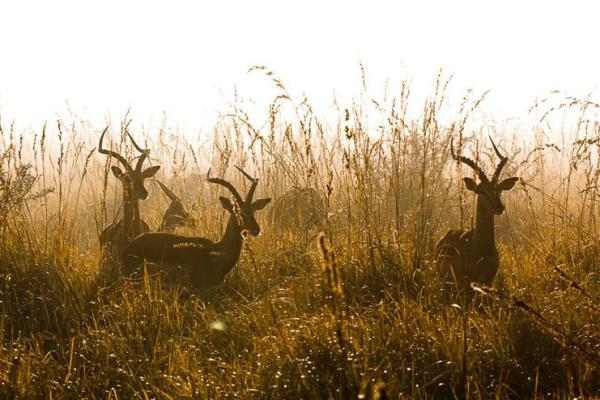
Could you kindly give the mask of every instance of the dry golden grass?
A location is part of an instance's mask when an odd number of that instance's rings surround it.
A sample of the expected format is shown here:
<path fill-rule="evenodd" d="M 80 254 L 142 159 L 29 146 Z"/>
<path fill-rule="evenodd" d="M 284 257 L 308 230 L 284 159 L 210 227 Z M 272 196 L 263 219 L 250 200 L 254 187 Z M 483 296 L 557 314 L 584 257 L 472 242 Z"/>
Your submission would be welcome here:
<path fill-rule="evenodd" d="M 151 162 L 163 165 L 159 176 L 185 200 L 200 224 L 183 232 L 218 239 L 226 217 L 218 205 L 216 189 L 204 181 L 207 168 L 244 186 L 232 167 L 238 164 L 260 178 L 259 194 L 276 198 L 293 186 L 316 188 L 325 203 L 324 236 L 315 230 L 279 233 L 270 228 L 265 214 L 258 216 L 264 234 L 247 242 L 240 261 L 222 285 L 205 294 L 186 287 L 166 288 L 159 281 L 129 282 L 120 278 L 115 267 L 101 262 L 97 234 L 118 215 L 120 196 L 104 159 L 93 153 L 101 129 L 76 119 L 30 133 L 3 126 L 0 163 L 0 331 L 0 398 L 191 398 L 437 398 L 563 398 L 600 396 L 600 247 L 598 233 L 600 107 L 595 103 L 553 94 L 539 106 L 540 123 L 521 132 L 500 129 L 502 124 L 479 123 L 476 117 L 481 98 L 468 94 L 454 112 L 445 103 L 446 80 L 438 76 L 434 92 L 417 113 L 409 111 L 410 88 L 405 82 L 396 98 L 361 100 L 338 110 L 337 120 L 321 119 L 306 100 L 291 99 L 282 82 L 263 66 L 252 69 L 271 78 L 278 92 L 263 125 L 251 122 L 243 104 L 235 104 L 216 122 L 211 143 L 187 143 L 165 126 L 156 137 L 130 128 L 133 135 L 152 149 Z M 462 168 L 449 160 L 450 136 L 485 164 L 493 161 L 485 137 L 489 132 L 511 160 L 504 173 L 522 177 L 517 188 L 505 196 L 507 212 L 495 222 L 501 265 L 493 292 L 482 290 L 471 303 L 446 301 L 441 294 L 432 254 L 435 242 L 450 228 L 471 226 L 474 198 L 462 189 Z M 156 228 L 166 204 L 159 188 L 150 186 L 151 198 L 141 203 L 143 218 Z M 571 128 L 548 122 L 566 112 L 577 114 L 580 122 Z M 129 120 L 128 116 L 110 129 L 115 145 L 129 151 L 119 137 Z"/>

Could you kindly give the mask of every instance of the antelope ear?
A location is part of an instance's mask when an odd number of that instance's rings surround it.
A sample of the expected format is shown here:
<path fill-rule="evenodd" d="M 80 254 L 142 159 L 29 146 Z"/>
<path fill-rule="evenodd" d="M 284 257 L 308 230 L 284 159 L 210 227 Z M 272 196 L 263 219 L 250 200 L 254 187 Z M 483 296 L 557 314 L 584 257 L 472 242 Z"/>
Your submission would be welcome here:
<path fill-rule="evenodd" d="M 471 178 L 467 177 L 466 176 L 463 180 L 467 189 L 473 192 L 477 193 L 477 185 L 475 181 Z"/>
<path fill-rule="evenodd" d="M 265 198 L 263 199 L 259 199 L 252 203 L 252 209 L 256 211 L 261 210 L 272 200 L 269 198 Z"/>
<path fill-rule="evenodd" d="M 146 169 L 142 172 L 142 175 L 145 179 L 153 177 L 158 171 L 160 168 L 160 166 L 153 166 Z"/>
<path fill-rule="evenodd" d="M 231 202 L 228 198 L 220 196 L 219 199 L 221 203 L 223 208 L 228 211 L 232 213 L 233 213 L 233 206 Z"/>
<path fill-rule="evenodd" d="M 124 180 L 124 174 L 122 170 L 118 167 L 117 166 L 113 166 L 112 165 L 111 170 L 116 178 L 122 181 Z"/>
<path fill-rule="evenodd" d="M 512 189 L 515 184 L 518 180 L 520 178 L 516 177 L 511 177 L 505 179 L 498 184 L 498 189 L 502 191 L 506 191 Z"/>

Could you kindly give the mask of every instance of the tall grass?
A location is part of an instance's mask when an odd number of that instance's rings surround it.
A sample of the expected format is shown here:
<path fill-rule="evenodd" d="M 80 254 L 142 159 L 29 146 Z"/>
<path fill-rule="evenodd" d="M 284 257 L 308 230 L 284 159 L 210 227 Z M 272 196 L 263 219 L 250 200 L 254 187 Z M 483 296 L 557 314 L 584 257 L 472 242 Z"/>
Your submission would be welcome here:
<path fill-rule="evenodd" d="M 247 184 L 232 166 L 237 164 L 260 178 L 260 194 L 276 198 L 293 186 L 316 188 L 324 200 L 324 232 L 316 241 L 317 231 L 276 233 L 261 214 L 262 235 L 247 242 L 240 261 L 221 286 L 204 294 L 187 287 L 165 288 L 159 281 L 129 282 L 102 272 L 97 234 L 119 216 L 120 188 L 108 173 L 107 159 L 94 152 L 101 129 L 76 118 L 41 127 L 39 131 L 19 131 L 3 122 L 0 153 L 0 196 L 4 199 L 0 214 L 0 398 L 350 398 L 413 397 L 417 398 L 592 397 L 600 395 L 600 316 L 598 309 L 600 282 L 597 215 L 600 108 L 596 103 L 553 93 L 532 111 L 536 124 L 511 130 L 505 124 L 482 121 L 479 111 L 485 96 L 468 93 L 454 109 L 445 98 L 450 79 L 438 75 L 432 95 L 419 107 L 411 107 L 410 84 L 403 82 L 396 97 L 371 98 L 363 76 L 363 91 L 353 103 L 338 105 L 334 115 L 318 116 L 307 99 L 292 99 L 283 82 L 264 66 L 252 68 L 277 91 L 262 122 L 252 120 L 248 103 L 236 100 L 215 123 L 211 140 L 190 143 L 164 125 L 157 133 L 135 128 L 128 115 L 109 129 L 114 148 L 131 155 L 124 133 L 127 126 L 139 142 L 152 149 L 151 163 L 163 165 L 159 177 L 186 201 L 200 224 L 180 232 L 219 239 L 227 217 L 216 200 L 221 191 L 205 182 L 207 167 L 241 187 Z M 475 199 L 462 188 L 462 176 L 472 173 L 449 161 L 449 140 L 454 137 L 461 150 L 489 167 L 495 161 L 486 137 L 489 133 L 511 160 L 504 173 L 521 177 L 518 188 L 505 196 L 507 212 L 497 219 L 497 243 L 502 261 L 494 292 L 482 292 L 473 306 L 450 304 L 443 299 L 434 266 L 434 244 L 449 228 L 472 227 Z M 141 203 L 143 219 L 157 228 L 167 200 L 151 185 L 151 197 Z M 578 117 L 572 126 L 560 119 L 566 114 Z"/>

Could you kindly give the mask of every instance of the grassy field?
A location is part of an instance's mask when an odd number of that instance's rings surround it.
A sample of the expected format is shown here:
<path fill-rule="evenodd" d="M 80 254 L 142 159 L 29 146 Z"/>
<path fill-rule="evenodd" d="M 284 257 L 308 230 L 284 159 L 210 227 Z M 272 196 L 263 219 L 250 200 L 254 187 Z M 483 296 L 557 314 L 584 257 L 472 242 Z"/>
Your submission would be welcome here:
<path fill-rule="evenodd" d="M 290 98 L 283 83 L 267 70 L 259 68 L 278 93 L 259 123 L 251 120 L 247 103 L 235 102 L 215 123 L 212 138 L 190 141 L 166 125 L 155 133 L 131 122 L 131 135 L 153 151 L 148 165 L 162 165 L 159 177 L 183 198 L 199 225 L 179 232 L 219 239 L 226 216 L 216 198 L 226 193 L 205 181 L 207 168 L 244 188 L 244 182 L 233 166 L 238 164 L 260 179 L 257 196 L 276 199 L 293 186 L 316 188 L 326 205 L 320 225 L 288 232 L 271 229 L 267 209 L 256 214 L 263 233 L 245 243 L 240 261 L 221 285 L 205 294 L 186 287 L 173 287 L 151 278 L 138 283 L 120 278 L 117 266 L 101 261 L 97 234 L 119 214 L 120 188 L 109 170 L 107 158 L 94 151 L 103 126 L 92 126 L 76 116 L 27 131 L 2 121 L 0 161 L 0 398 L 147 399 L 296 398 L 592 398 L 600 396 L 600 246 L 598 239 L 600 104 L 555 93 L 531 111 L 536 124 L 511 125 L 482 118 L 480 96 L 468 93 L 452 107 L 445 97 L 447 82 L 441 75 L 425 104 L 412 104 L 408 83 L 389 96 L 373 99 L 361 92 L 354 101 L 325 116 L 316 115 L 306 100 Z M 434 245 L 448 229 L 472 226 L 475 198 L 461 183 L 472 172 L 451 160 L 449 146 L 452 137 L 465 154 L 478 159 L 490 171 L 495 161 L 488 134 L 510 158 L 503 175 L 521 177 L 514 190 L 505 194 L 506 213 L 496 219 L 496 240 L 502 263 L 492 292 L 478 294 L 472 302 L 444 298 L 435 268 Z M 150 198 L 141 203 L 142 217 L 156 228 L 167 203 L 158 186 L 149 183 Z M 129 116 L 110 125 L 113 147 L 132 154 L 127 140 L 121 140 Z"/>

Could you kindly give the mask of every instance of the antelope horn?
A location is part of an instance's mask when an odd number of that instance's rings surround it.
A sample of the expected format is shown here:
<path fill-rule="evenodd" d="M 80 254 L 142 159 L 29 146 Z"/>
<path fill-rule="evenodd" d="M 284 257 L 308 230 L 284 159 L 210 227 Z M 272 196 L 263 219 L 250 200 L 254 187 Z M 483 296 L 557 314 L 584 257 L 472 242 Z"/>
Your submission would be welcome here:
<path fill-rule="evenodd" d="M 155 180 L 159 185 L 167 196 L 172 201 L 178 201 L 180 200 L 177 195 L 176 195 L 165 185 L 160 181 L 161 180 L 156 179 Z"/>
<path fill-rule="evenodd" d="M 209 168 L 207 175 L 207 181 L 211 183 L 217 184 L 225 187 L 230 191 L 235 198 L 236 200 L 239 204 L 243 204 L 244 203 L 241 197 L 238 192 L 233 185 L 229 182 L 223 179 L 219 178 L 214 178 L 210 177 L 210 173 L 212 168 Z"/>
<path fill-rule="evenodd" d="M 118 153 L 108 149 L 108 150 L 103 148 L 102 143 L 103 145 L 103 139 L 108 129 L 108 125 L 103 131 L 100 138 L 98 148 L 99 153 L 110 156 L 114 158 L 123 164 L 125 168 L 131 171 L 132 169 L 129 163 L 123 156 Z"/>
<path fill-rule="evenodd" d="M 135 169 L 137 172 L 141 172 L 141 170 L 144 160 L 149 156 L 150 150 L 148 149 L 144 149 L 139 146 L 129 131 L 129 125 L 131 122 L 131 120 L 126 123 L 124 127 L 122 127 L 122 130 L 126 132 L 127 135 L 132 143 L 134 148 L 139 152 L 141 153 L 141 154 L 137 161 Z"/>
<path fill-rule="evenodd" d="M 138 160 L 136 164 L 135 170 L 139 172 L 140 172 L 144 161 L 148 157 L 150 153 L 150 149 L 144 149 L 139 146 L 130 133 L 127 129 L 127 126 L 126 128 L 127 136 L 128 136 L 136 150 L 141 153 Z"/>
<path fill-rule="evenodd" d="M 252 182 L 251 186 L 246 197 L 246 201 L 247 203 L 251 203 L 253 198 L 253 196 L 259 180 L 258 178 L 254 178 L 247 173 L 241 168 L 239 166 L 235 166 L 246 178 Z"/>
<path fill-rule="evenodd" d="M 142 149 L 137 143 L 132 136 L 128 130 L 126 130 L 126 132 L 133 145 L 135 149 L 141 153 L 148 152 L 149 152 L 149 149 Z"/>
<path fill-rule="evenodd" d="M 454 160 L 460 161 L 461 162 L 467 165 L 473 169 L 477 174 L 482 182 L 483 181 L 489 182 L 488 178 L 487 177 L 483 171 L 475 161 L 467 157 L 463 156 L 459 156 L 455 154 L 453 143 L 453 138 L 450 145 L 451 149 L 451 154 Z"/>
<path fill-rule="evenodd" d="M 508 157 L 504 156 L 500 153 L 491 136 L 489 136 L 489 138 L 491 142 L 495 152 L 500 159 L 500 161 L 495 170 L 492 180 L 493 183 L 497 183 L 498 180 L 501 172 L 508 160 Z"/>
<path fill-rule="evenodd" d="M 141 172 L 141 170 L 143 163 L 148 156 L 149 156 L 150 150 L 146 149 L 139 157 L 136 163 L 136 168 L 135 166 L 136 171 Z"/>

